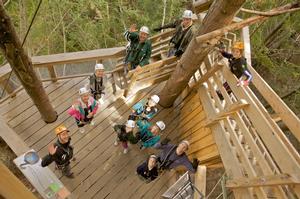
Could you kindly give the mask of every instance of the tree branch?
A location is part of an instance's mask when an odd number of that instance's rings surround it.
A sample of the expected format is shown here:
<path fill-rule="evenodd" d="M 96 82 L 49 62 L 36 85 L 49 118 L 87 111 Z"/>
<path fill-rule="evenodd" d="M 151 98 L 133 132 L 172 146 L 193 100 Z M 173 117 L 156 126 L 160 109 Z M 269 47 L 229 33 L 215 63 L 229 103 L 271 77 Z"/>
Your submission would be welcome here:
<path fill-rule="evenodd" d="M 297 11 L 299 11 L 300 9 L 299 4 L 296 8 L 292 8 L 287 10 L 275 11 L 270 11 L 266 12 L 258 11 L 242 8 L 239 10 L 246 13 L 255 14 L 261 16 L 275 16 L 286 13 Z"/>

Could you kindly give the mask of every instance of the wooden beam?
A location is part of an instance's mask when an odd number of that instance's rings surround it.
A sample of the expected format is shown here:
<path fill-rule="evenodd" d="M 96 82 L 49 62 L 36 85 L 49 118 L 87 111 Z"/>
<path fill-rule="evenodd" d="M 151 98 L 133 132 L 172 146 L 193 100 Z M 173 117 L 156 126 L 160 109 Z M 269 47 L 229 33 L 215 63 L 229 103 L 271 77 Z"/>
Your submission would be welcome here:
<path fill-rule="evenodd" d="M 57 74 L 55 69 L 53 65 L 48 65 L 47 67 L 49 74 L 49 75 L 51 78 L 52 82 L 57 82 Z"/>
<path fill-rule="evenodd" d="M 207 170 L 206 166 L 201 166 L 199 165 L 197 169 L 197 171 L 195 175 L 195 185 L 196 187 L 203 195 L 205 198 L 206 192 L 206 170 Z M 199 199 L 200 197 L 199 193 L 197 192 L 195 192 L 194 197 L 194 199 Z"/>
<path fill-rule="evenodd" d="M 25 186 L 2 162 L 0 162 L 0 177 L 1 175 L 0 182 L 0 198 L 11 199 L 37 199 L 33 194 L 33 193 L 28 190 Z"/>
<path fill-rule="evenodd" d="M 242 178 L 230 180 L 229 179 L 226 183 L 226 187 L 231 189 L 242 188 L 258 187 L 269 186 L 288 185 L 300 185 L 300 181 L 287 174 L 277 174 L 279 175 L 274 175 L 264 176 L 252 178 Z"/>
<path fill-rule="evenodd" d="M 228 107 L 228 108 L 221 112 L 216 115 L 216 117 L 208 119 L 206 121 L 204 125 L 205 126 L 209 126 L 219 121 L 224 119 L 229 116 L 236 113 L 238 111 L 239 111 L 244 108 L 249 106 L 249 104 L 245 101 L 240 101 L 236 103 L 234 103 Z"/>
<path fill-rule="evenodd" d="M 216 72 L 222 68 L 224 66 L 221 64 L 216 64 L 210 69 L 209 70 L 209 71 L 204 74 L 197 82 L 197 84 L 201 84 L 205 82 L 211 77 L 216 73 L 214 72 Z"/>

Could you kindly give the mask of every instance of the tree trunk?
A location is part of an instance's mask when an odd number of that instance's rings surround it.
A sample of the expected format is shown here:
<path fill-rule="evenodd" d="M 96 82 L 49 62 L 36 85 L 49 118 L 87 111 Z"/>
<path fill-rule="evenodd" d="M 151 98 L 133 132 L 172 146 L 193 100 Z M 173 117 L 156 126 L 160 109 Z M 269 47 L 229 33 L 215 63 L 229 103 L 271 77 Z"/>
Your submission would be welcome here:
<path fill-rule="evenodd" d="M 2 0 L 0 0 L 0 48 L 18 78 L 26 91 L 32 99 L 34 103 L 37 107 L 41 115 L 43 120 L 48 123 L 54 122 L 57 118 L 57 114 L 50 103 L 49 99 L 43 87 L 42 83 L 34 71 L 31 60 L 23 48 L 11 21 L 5 10 L 3 5 Z"/>
<path fill-rule="evenodd" d="M 213 45 L 208 45 L 204 42 L 198 43 L 195 38 L 191 42 L 186 50 L 186 52 L 182 56 L 170 78 L 167 82 L 166 85 L 160 93 L 160 105 L 164 107 L 170 107 L 187 85 L 190 79 L 195 72 L 208 54 L 213 48 Z M 245 1 L 246 0 L 224 0 L 222 1 L 214 1 L 209 10 L 206 16 L 203 21 L 203 23 L 196 34 L 198 36 L 212 31 L 223 27 L 231 23 L 232 20 L 238 11 Z M 215 44 L 217 41 L 215 39 Z"/>

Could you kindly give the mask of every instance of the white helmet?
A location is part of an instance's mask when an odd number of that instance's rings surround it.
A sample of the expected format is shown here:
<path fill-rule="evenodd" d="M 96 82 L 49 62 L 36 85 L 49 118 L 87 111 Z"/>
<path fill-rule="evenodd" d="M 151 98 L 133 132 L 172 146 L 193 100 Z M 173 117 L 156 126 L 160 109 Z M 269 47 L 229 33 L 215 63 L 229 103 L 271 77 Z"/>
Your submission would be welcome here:
<path fill-rule="evenodd" d="M 135 121 L 131 120 L 128 120 L 126 123 L 126 127 L 130 128 L 134 128 L 135 126 Z"/>
<path fill-rule="evenodd" d="M 166 126 L 164 122 L 162 121 L 157 121 L 156 124 L 160 129 L 162 132 L 164 130 Z"/>
<path fill-rule="evenodd" d="M 95 65 L 95 70 L 104 70 L 104 68 L 103 64 L 99 64 L 101 63 Z"/>
<path fill-rule="evenodd" d="M 147 26 L 143 26 L 140 28 L 140 32 L 143 32 L 149 34 L 150 32 L 148 27 Z"/>
<path fill-rule="evenodd" d="M 190 145 L 189 141 L 185 140 L 181 141 L 181 143 L 185 144 L 187 147 L 188 149 L 190 146 Z"/>
<path fill-rule="evenodd" d="M 155 103 L 156 103 L 157 105 L 160 100 L 159 96 L 157 95 L 153 95 L 149 98 Z"/>
<path fill-rule="evenodd" d="M 89 90 L 85 87 L 81 88 L 79 90 L 79 95 L 83 95 L 84 94 L 89 93 Z"/>
<path fill-rule="evenodd" d="M 193 13 L 191 10 L 185 10 L 182 16 L 182 18 L 187 18 L 192 19 Z"/>

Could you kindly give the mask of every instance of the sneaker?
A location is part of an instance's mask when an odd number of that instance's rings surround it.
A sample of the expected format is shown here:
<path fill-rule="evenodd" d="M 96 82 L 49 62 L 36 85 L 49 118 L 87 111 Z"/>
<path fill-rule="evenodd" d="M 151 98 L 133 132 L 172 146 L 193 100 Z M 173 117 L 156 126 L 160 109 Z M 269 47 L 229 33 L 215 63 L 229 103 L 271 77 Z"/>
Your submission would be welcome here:
<path fill-rule="evenodd" d="M 102 98 L 101 97 L 98 101 L 98 102 L 100 105 L 104 104 L 104 102 Z"/>
<path fill-rule="evenodd" d="M 118 146 L 118 144 L 119 144 L 117 140 L 115 140 L 114 145 L 114 146 Z"/>
<path fill-rule="evenodd" d="M 90 123 L 91 126 L 94 126 L 95 124 L 94 120 L 93 122 L 92 120 Z"/>
<path fill-rule="evenodd" d="M 69 173 L 71 174 L 65 175 L 67 178 L 73 179 L 75 177 L 73 172 Z"/>
<path fill-rule="evenodd" d="M 127 154 L 128 153 L 128 149 L 127 148 L 123 150 L 123 154 Z"/>
<path fill-rule="evenodd" d="M 85 131 L 85 129 L 83 128 L 79 128 L 79 132 L 83 134 Z"/>

